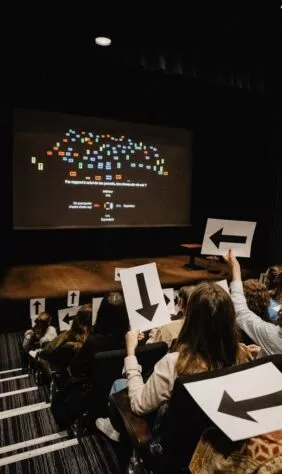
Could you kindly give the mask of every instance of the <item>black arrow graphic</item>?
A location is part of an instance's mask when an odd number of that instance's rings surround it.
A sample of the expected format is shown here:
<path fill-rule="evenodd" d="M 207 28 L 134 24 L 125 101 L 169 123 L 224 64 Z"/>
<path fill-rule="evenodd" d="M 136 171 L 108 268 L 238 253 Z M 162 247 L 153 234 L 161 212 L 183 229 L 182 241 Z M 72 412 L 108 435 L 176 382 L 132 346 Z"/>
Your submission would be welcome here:
<path fill-rule="evenodd" d="M 71 304 L 74 304 L 74 300 L 76 296 L 76 293 L 74 292 L 72 293 L 71 293 L 70 297 L 71 295 Z"/>
<path fill-rule="evenodd" d="M 166 305 L 169 305 L 167 304 L 171 301 L 170 300 L 166 294 L 164 292 L 164 297 Z"/>
<path fill-rule="evenodd" d="M 212 235 L 209 237 L 210 239 L 217 248 L 219 248 L 221 242 L 245 244 L 247 240 L 247 236 L 231 235 L 223 235 L 223 228 L 221 228 L 221 229 L 217 231 Z"/>
<path fill-rule="evenodd" d="M 269 408 L 282 405 L 282 390 L 276 392 L 262 396 L 238 401 L 233 400 L 231 396 L 225 391 L 224 392 L 220 403 L 218 408 L 218 412 L 233 416 L 247 420 L 257 422 L 253 417 L 248 414 L 248 412 Z"/>
<path fill-rule="evenodd" d="M 64 317 L 62 321 L 69 325 L 70 325 L 70 320 L 71 322 L 74 318 L 74 316 L 69 316 L 69 313 L 67 313 Z"/>
<path fill-rule="evenodd" d="M 38 301 L 37 301 L 32 305 L 35 306 L 35 314 L 38 315 L 39 313 L 39 308 L 41 305 L 42 304 Z"/>
<path fill-rule="evenodd" d="M 142 308 L 136 310 L 137 312 L 145 318 L 151 322 L 153 318 L 159 303 L 153 304 L 151 304 L 143 272 L 139 274 L 136 274 L 137 283 L 139 291 L 142 304 Z"/>

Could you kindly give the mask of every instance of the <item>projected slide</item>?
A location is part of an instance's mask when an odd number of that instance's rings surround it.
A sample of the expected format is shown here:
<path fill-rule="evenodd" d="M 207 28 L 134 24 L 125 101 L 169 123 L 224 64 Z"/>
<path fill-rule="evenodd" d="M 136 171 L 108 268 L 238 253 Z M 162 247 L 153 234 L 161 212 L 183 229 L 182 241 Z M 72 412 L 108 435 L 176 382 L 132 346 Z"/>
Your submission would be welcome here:
<path fill-rule="evenodd" d="M 67 115 L 22 110 L 18 110 L 15 116 L 14 151 L 14 228 L 48 228 L 121 226 L 180 226 L 189 224 L 190 210 L 191 148 L 191 133 L 184 131 L 154 128 L 146 126 Z"/>

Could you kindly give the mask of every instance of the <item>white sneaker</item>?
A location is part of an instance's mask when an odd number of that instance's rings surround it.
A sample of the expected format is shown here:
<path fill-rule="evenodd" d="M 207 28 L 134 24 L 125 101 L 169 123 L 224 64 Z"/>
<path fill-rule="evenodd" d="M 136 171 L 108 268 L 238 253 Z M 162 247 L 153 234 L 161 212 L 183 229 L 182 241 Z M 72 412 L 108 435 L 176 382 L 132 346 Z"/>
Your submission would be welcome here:
<path fill-rule="evenodd" d="M 95 423 L 97 428 L 108 437 L 112 440 L 118 442 L 119 442 L 120 438 L 120 434 L 114 429 L 109 418 L 98 418 Z"/>

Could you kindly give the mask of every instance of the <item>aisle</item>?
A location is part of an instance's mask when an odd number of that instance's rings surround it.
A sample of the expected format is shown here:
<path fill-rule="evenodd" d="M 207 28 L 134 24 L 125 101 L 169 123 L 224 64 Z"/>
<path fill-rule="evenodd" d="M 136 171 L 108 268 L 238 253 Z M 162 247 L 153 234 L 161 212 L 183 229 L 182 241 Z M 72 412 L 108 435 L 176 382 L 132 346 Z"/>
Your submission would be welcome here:
<path fill-rule="evenodd" d="M 0 336 L 0 437 L 1 441 L 0 454 L 0 472 L 6 474 L 15 473 L 20 474 L 30 473 L 47 474 L 52 473 L 119 474 L 118 461 L 111 445 L 103 435 L 95 434 L 81 438 L 70 437 L 67 431 L 59 431 L 51 412 L 50 405 L 46 400 L 43 388 L 36 385 L 35 377 L 24 372 L 20 366 L 20 357 L 18 344 L 21 339 L 21 333 L 12 333 Z"/>

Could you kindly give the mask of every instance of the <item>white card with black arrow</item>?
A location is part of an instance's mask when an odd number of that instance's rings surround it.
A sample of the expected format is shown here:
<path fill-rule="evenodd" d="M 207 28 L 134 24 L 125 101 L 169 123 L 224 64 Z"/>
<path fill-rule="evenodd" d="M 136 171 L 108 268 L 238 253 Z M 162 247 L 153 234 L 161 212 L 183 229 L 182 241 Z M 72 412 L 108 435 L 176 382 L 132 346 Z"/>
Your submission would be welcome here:
<path fill-rule="evenodd" d="M 92 298 L 92 325 L 95 325 L 99 308 L 100 308 L 101 303 L 103 299 L 103 297 L 94 297 L 96 298 Z"/>
<path fill-rule="evenodd" d="M 163 291 L 161 287 L 156 264 L 152 263 L 133 267 L 127 269 L 120 269 L 120 277 L 129 318 L 131 329 L 138 329 L 144 331 L 166 324 L 170 322 L 170 315 L 165 300 Z"/>
<path fill-rule="evenodd" d="M 168 310 L 170 315 L 175 314 L 174 294 L 174 289 L 172 288 L 165 288 L 167 289 L 163 289 L 164 296 L 167 307 Z"/>
<path fill-rule="evenodd" d="M 256 226 L 256 222 L 243 221 L 216 219 L 209 218 L 207 221 L 204 237 L 202 245 L 201 254 L 212 255 L 226 255 L 229 249 L 232 249 L 235 256 L 244 257 L 250 257 L 253 237 Z"/>
<path fill-rule="evenodd" d="M 184 384 L 185 387 L 197 403 L 208 416 L 232 441 L 236 441 L 252 437 L 282 429 L 282 374 L 273 363 L 269 362 L 258 366 L 226 375 Z"/>
<path fill-rule="evenodd" d="M 32 327 L 33 327 L 35 323 L 35 319 L 39 316 L 40 313 L 45 311 L 45 298 L 37 298 L 33 299 L 30 299 L 30 317 L 32 325 Z"/>
<path fill-rule="evenodd" d="M 76 308 L 79 304 L 80 292 L 79 290 L 73 291 L 75 290 L 69 290 L 68 293 L 67 306 L 70 307 L 75 306 Z"/>
<path fill-rule="evenodd" d="M 120 273 L 119 273 L 121 269 L 122 268 L 115 268 L 115 281 L 120 281 Z"/>
<path fill-rule="evenodd" d="M 76 306 L 78 307 L 71 307 L 59 310 L 58 311 L 58 318 L 60 331 L 63 331 L 68 330 L 71 328 L 74 317 L 77 313 L 80 308 L 80 306 Z"/>

